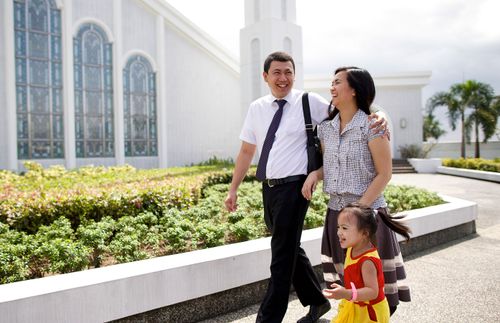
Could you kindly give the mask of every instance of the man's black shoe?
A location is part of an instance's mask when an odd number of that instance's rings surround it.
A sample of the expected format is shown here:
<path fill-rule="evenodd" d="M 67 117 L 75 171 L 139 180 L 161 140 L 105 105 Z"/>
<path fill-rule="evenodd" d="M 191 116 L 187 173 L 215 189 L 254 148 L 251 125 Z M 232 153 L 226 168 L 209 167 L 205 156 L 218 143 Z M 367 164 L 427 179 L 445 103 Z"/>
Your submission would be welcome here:
<path fill-rule="evenodd" d="M 327 313 L 331 308 L 330 302 L 327 300 L 326 302 L 320 305 L 311 305 L 308 313 L 303 317 L 296 322 L 298 323 L 314 323 L 318 321 L 320 317 Z"/>

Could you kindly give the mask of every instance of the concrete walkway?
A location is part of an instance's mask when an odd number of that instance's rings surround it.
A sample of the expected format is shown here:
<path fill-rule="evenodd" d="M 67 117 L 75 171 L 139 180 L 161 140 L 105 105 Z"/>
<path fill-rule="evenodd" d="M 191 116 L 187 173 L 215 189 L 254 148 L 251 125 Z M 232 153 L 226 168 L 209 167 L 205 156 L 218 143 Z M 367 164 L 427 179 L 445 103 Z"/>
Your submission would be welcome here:
<path fill-rule="evenodd" d="M 400 304 L 396 313 L 391 317 L 391 322 L 410 323 L 456 323 L 500 323 L 500 269 L 500 214 L 498 206 L 500 199 L 500 184 L 491 182 L 439 174 L 394 174 L 391 183 L 401 185 L 411 185 L 478 203 L 479 217 L 476 223 L 477 235 L 469 236 L 444 245 L 415 254 L 405 260 L 408 281 L 412 289 L 412 302 Z M 248 323 L 255 322 L 259 304 L 204 322 L 208 323 L 218 323 L 235 322 Z M 294 322 L 308 312 L 292 293 L 287 313 L 283 322 Z M 318 322 L 327 323 L 336 313 L 337 301 L 332 301 L 332 309 Z"/>

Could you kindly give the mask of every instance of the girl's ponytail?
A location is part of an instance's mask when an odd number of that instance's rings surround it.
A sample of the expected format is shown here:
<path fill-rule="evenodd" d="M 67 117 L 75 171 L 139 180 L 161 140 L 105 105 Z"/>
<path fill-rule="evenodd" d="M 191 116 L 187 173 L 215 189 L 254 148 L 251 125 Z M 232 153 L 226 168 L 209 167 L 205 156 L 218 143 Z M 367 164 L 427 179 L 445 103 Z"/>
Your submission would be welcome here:
<path fill-rule="evenodd" d="M 385 212 L 377 212 L 379 216 L 382 220 L 390 229 L 403 236 L 408 242 L 410 239 L 410 235 L 411 231 L 409 227 L 404 223 L 400 221 L 397 221 L 402 219 L 406 216 L 402 215 L 398 216 L 391 216 Z"/>

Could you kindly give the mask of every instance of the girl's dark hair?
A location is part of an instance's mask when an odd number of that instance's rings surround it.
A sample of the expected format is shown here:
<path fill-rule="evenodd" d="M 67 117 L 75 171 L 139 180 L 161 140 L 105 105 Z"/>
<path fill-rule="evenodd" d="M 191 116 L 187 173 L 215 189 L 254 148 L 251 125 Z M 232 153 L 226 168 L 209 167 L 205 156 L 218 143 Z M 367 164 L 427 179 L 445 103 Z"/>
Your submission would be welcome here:
<path fill-rule="evenodd" d="M 280 51 L 278 51 L 272 53 L 268 55 L 264 63 L 264 72 L 268 73 L 269 71 L 270 66 L 273 61 L 285 62 L 289 62 L 288 61 L 292 63 L 294 74 L 295 72 L 295 64 L 293 58 L 288 53 Z"/>
<path fill-rule="evenodd" d="M 376 92 L 374 82 L 371 76 L 367 70 L 360 68 L 352 66 L 346 67 L 340 67 L 335 70 L 334 75 L 339 73 L 345 71 L 347 75 L 347 80 L 350 87 L 354 89 L 356 95 L 355 96 L 357 107 L 368 115 L 370 114 L 370 107 L 375 97 Z M 330 104 L 329 113 L 329 117 L 328 119 L 332 120 L 339 112 L 337 108 L 333 107 L 331 102 Z"/>
<path fill-rule="evenodd" d="M 407 242 L 410 238 L 411 231 L 407 225 L 397 220 L 399 220 L 405 217 L 404 215 L 400 216 L 391 216 L 385 212 L 378 212 L 367 206 L 356 202 L 357 203 L 351 203 L 344 207 L 340 212 L 347 212 L 356 216 L 358 223 L 358 229 L 367 231 L 370 240 L 374 246 L 377 246 L 376 241 L 376 233 L 378 225 L 378 218 L 380 218 L 390 229 L 403 236 Z"/>

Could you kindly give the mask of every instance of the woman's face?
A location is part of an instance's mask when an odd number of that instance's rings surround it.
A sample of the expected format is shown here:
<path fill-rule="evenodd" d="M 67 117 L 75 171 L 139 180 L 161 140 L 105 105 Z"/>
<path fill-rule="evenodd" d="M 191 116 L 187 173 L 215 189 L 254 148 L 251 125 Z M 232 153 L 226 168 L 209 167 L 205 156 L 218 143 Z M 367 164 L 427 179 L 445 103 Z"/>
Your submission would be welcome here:
<path fill-rule="evenodd" d="M 347 71 L 341 71 L 335 75 L 331 85 L 330 91 L 332 96 L 332 101 L 334 106 L 341 109 L 343 105 L 349 104 L 355 102 L 355 91 L 350 86 L 347 80 Z"/>

